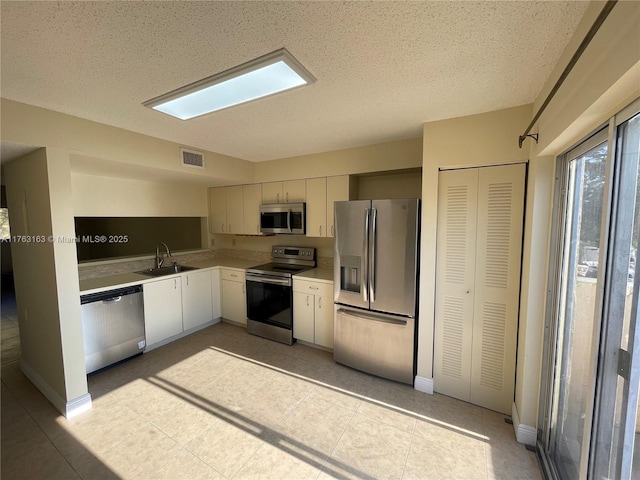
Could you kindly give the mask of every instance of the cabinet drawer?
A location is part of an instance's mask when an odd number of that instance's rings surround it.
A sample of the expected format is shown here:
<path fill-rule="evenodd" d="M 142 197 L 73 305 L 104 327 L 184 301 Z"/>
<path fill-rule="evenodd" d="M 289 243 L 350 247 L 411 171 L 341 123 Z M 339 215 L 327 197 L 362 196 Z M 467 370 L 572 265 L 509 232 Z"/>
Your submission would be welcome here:
<path fill-rule="evenodd" d="M 226 280 L 240 282 L 245 283 L 245 272 L 238 270 L 232 270 L 221 268 L 221 276 L 222 280 Z"/>
<path fill-rule="evenodd" d="M 310 281 L 306 280 L 299 280 L 294 278 L 293 285 L 293 291 L 296 292 L 311 294 L 321 296 L 333 298 L 333 284 L 327 283 Z"/>

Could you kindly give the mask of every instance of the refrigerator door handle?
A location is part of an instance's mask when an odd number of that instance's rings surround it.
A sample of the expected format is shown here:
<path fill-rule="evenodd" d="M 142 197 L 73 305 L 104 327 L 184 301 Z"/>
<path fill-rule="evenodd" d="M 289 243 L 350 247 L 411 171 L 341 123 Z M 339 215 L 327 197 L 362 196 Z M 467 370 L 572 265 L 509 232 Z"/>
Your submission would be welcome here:
<path fill-rule="evenodd" d="M 376 224 L 377 212 L 377 208 L 371 208 L 371 228 L 372 232 L 370 244 L 369 249 L 369 274 L 370 278 L 369 287 L 370 291 L 369 295 L 371 302 L 375 302 L 376 278 L 376 253 L 377 231 Z"/>
<path fill-rule="evenodd" d="M 377 315 L 373 313 L 361 313 L 350 310 L 339 308 L 336 313 L 340 315 L 348 316 L 372 321 L 400 326 L 406 326 L 407 324 L 406 320 L 390 318 L 389 317 Z"/>
<path fill-rule="evenodd" d="M 364 303 L 369 301 L 368 296 L 369 267 L 369 257 L 368 259 L 369 251 L 369 221 L 370 217 L 368 208 L 366 208 L 365 211 L 364 240 L 363 238 L 363 273 L 361 279 L 361 286 L 363 298 Z"/>

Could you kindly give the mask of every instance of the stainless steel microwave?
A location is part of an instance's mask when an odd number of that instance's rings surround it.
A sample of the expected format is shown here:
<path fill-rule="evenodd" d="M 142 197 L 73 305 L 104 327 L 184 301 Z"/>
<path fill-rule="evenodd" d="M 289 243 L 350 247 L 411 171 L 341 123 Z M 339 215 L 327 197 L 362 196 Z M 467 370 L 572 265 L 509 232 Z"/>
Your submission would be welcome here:
<path fill-rule="evenodd" d="M 260 230 L 263 233 L 278 234 L 285 234 L 306 235 L 306 203 L 287 203 L 285 204 L 264 204 L 260 206 Z"/>

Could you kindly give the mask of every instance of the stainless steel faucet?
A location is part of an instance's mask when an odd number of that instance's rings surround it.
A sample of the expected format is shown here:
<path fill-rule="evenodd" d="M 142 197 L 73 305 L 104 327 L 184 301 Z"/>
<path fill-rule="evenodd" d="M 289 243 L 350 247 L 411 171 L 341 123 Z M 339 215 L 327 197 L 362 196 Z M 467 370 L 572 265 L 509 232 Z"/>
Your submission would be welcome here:
<path fill-rule="evenodd" d="M 165 258 L 171 257 L 171 253 L 168 246 L 164 243 L 159 243 L 156 248 L 155 268 L 158 269 L 162 266 L 164 262 L 164 258 L 160 258 L 160 246 L 164 247 L 166 253 Z"/>

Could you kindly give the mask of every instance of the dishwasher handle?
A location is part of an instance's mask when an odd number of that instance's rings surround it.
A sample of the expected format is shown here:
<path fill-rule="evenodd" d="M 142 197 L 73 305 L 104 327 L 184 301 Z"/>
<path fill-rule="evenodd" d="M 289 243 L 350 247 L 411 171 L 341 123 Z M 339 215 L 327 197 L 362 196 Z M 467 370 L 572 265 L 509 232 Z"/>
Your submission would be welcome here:
<path fill-rule="evenodd" d="M 90 294 L 83 295 L 80 297 L 81 305 L 97 302 L 110 303 L 114 303 L 120 301 L 125 296 L 140 293 L 143 291 L 141 284 L 128 287 Z"/>

